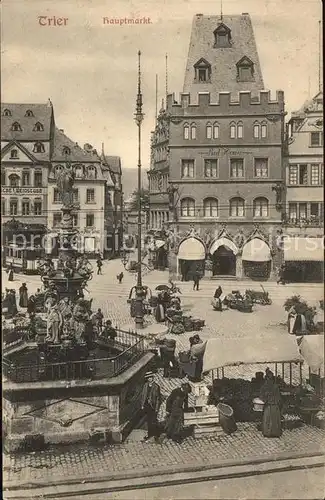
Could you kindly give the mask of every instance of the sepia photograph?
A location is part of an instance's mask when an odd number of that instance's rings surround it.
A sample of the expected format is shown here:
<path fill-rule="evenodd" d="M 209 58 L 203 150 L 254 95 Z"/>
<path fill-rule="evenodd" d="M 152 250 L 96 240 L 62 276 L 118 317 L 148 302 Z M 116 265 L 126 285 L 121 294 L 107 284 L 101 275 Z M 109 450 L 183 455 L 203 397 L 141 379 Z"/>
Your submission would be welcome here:
<path fill-rule="evenodd" d="M 325 492 L 324 255 L 323 3 L 315 0 L 1 0 L 1 163 L 2 487 L 4 500 L 86 499 L 93 500 L 324 500 Z"/>

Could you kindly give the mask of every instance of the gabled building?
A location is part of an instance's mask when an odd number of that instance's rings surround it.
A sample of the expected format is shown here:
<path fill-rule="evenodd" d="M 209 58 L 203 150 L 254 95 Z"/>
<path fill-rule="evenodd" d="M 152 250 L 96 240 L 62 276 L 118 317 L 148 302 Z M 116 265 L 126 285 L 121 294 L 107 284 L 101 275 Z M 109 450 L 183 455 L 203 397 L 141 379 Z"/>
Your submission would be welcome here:
<path fill-rule="evenodd" d="M 324 219 L 323 184 L 324 180 L 323 151 L 324 147 L 323 100 L 323 92 L 319 91 L 314 98 L 306 102 L 298 112 L 293 112 L 287 126 L 287 155 L 286 178 L 286 209 L 283 224 L 284 233 L 287 238 L 284 248 L 284 258 L 289 281 L 322 281 L 323 275 L 324 245 L 323 247 Z"/>
<path fill-rule="evenodd" d="M 54 122 L 54 116 L 52 104 L 50 99 L 47 104 L 25 104 L 7 103 L 1 105 L 1 204 L 3 243 L 3 263 L 8 265 L 11 261 L 15 268 L 27 270 L 32 272 L 36 256 L 31 258 L 25 252 L 32 247 L 41 247 L 47 224 L 47 190 L 49 166 L 53 148 Z"/>
<path fill-rule="evenodd" d="M 285 124 L 284 95 L 280 90 L 274 95 L 265 90 L 251 21 L 248 13 L 237 16 L 204 16 L 200 14 L 194 17 L 183 88 L 184 92 L 178 98 L 174 94 L 167 97 L 166 110 L 161 111 L 152 138 L 152 160 L 149 172 L 151 227 L 168 226 L 170 237 L 169 267 L 171 273 L 189 280 L 198 267 L 202 274 L 218 277 L 230 276 L 266 279 L 275 275 L 277 267 L 281 264 L 281 254 L 277 244 L 284 206 L 284 179 L 283 156 Z M 155 211 L 165 214 L 165 221 L 158 214 L 157 225 Z"/>
<path fill-rule="evenodd" d="M 111 195 L 111 203 L 113 210 L 111 231 L 112 237 L 112 247 L 113 255 L 119 255 L 121 249 L 123 245 L 123 188 L 122 171 L 121 158 L 117 156 L 110 156 L 104 155 L 105 160 L 105 164 L 108 168 L 114 184 L 114 190 Z"/>

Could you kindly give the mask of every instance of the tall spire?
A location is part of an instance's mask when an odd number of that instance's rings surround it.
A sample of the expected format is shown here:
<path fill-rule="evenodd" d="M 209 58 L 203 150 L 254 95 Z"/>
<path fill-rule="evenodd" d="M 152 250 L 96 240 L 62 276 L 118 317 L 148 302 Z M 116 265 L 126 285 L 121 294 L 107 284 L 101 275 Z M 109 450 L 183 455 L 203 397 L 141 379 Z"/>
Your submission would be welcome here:
<path fill-rule="evenodd" d="M 319 21 L 319 60 L 318 64 L 319 66 L 318 71 L 319 69 L 318 80 L 318 90 L 321 91 L 322 89 L 322 73 L 321 69 L 322 63 L 322 32 L 321 21 Z"/>
<path fill-rule="evenodd" d="M 157 125 L 158 109 L 158 76 L 156 73 L 156 79 L 155 96 L 155 122 Z"/>
<path fill-rule="evenodd" d="M 168 55 L 166 52 L 165 61 L 165 67 L 166 71 L 165 80 L 165 90 L 166 98 L 166 102 L 167 104 L 168 88 Z"/>
<path fill-rule="evenodd" d="M 136 107 L 135 120 L 138 126 L 142 123 L 144 115 L 142 112 L 142 107 L 143 101 L 142 103 L 141 82 L 141 52 L 139 49 L 138 54 L 138 89 L 136 103 Z"/>
<path fill-rule="evenodd" d="M 220 2 L 220 18 L 222 22 L 223 20 L 223 2 L 224 1 L 220 0 L 221 4 Z"/>

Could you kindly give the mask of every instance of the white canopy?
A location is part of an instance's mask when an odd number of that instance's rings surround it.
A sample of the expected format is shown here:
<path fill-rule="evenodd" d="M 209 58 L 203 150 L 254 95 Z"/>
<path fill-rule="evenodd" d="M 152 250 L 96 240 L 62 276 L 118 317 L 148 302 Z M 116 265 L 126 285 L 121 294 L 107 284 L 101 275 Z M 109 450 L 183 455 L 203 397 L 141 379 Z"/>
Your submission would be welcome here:
<path fill-rule="evenodd" d="M 196 238 L 190 237 L 181 242 L 178 251 L 178 258 L 184 260 L 204 260 L 206 255 L 205 248 L 202 242 Z"/>
<path fill-rule="evenodd" d="M 286 237 L 283 242 L 284 248 L 284 261 L 315 261 L 322 262 L 324 259 L 324 243 L 323 238 L 301 237 Z"/>
<path fill-rule="evenodd" d="M 238 251 L 238 249 L 234 243 L 228 238 L 224 237 L 223 237 L 214 241 L 211 246 L 209 252 L 212 256 L 218 248 L 222 246 L 223 246 L 231 250 L 234 254 L 235 255 L 237 255 Z"/>
<path fill-rule="evenodd" d="M 300 351 L 303 358 L 306 362 L 310 369 L 312 373 L 318 374 L 320 369 L 321 377 L 324 377 L 324 335 L 305 335 L 302 339 L 300 346 Z"/>
<path fill-rule="evenodd" d="M 287 335 L 289 334 L 278 335 L 270 334 L 269 336 L 265 336 L 258 338 L 218 338 L 208 339 L 203 360 L 203 372 L 209 371 L 226 366 L 245 364 L 272 363 L 291 362 L 297 362 L 302 361 L 298 348 L 295 336 Z"/>
<path fill-rule="evenodd" d="M 242 260 L 246 261 L 259 262 L 266 262 L 272 260 L 271 253 L 269 246 L 264 241 L 259 238 L 254 238 L 246 243 L 243 248 L 242 255 Z"/>

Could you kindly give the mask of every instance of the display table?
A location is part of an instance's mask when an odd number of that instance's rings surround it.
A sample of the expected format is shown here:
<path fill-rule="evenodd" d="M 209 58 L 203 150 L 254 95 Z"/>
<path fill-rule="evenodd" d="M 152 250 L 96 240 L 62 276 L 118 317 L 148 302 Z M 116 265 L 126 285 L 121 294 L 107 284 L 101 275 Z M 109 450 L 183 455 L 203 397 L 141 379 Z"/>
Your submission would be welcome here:
<path fill-rule="evenodd" d="M 215 405 L 208 405 L 207 403 L 209 391 L 204 383 L 196 383 L 192 385 L 192 390 L 194 397 L 194 404 L 193 411 L 184 414 L 184 426 L 193 426 L 193 433 L 194 437 L 198 437 L 208 435 L 213 435 L 224 434 L 219 422 L 219 412 Z"/>

